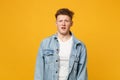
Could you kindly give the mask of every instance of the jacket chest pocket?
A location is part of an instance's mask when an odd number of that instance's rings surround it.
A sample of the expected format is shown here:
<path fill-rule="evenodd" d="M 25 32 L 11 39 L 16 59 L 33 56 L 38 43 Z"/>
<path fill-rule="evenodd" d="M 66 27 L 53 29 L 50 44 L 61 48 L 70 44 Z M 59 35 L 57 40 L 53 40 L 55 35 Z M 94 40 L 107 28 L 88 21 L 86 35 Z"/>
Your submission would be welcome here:
<path fill-rule="evenodd" d="M 45 64 L 50 64 L 54 62 L 54 50 L 46 49 L 44 50 L 43 51 L 43 52 Z"/>

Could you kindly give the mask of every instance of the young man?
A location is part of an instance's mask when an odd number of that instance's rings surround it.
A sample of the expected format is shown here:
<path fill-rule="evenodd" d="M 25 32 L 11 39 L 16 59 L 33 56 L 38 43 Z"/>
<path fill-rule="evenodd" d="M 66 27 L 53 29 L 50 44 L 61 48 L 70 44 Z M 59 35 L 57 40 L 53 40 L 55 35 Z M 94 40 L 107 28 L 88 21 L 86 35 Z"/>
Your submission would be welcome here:
<path fill-rule="evenodd" d="M 57 11 L 55 15 L 56 19 L 57 33 L 43 40 L 40 46 L 38 55 L 36 63 L 35 79 L 33 80 L 87 80 L 87 76 L 86 61 L 87 57 L 86 48 L 84 44 L 80 41 L 75 38 L 70 30 L 71 27 L 73 23 L 72 18 L 74 13 L 70 10 L 66 8 L 62 8 Z"/>

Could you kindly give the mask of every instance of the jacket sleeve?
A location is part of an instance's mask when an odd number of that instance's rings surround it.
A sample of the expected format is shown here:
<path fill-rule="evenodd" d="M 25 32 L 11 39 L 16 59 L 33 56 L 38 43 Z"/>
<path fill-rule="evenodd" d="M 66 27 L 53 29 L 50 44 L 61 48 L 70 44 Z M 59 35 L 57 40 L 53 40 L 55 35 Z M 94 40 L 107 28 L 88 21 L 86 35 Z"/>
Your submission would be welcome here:
<path fill-rule="evenodd" d="M 34 80 L 43 80 L 44 68 L 44 61 L 43 63 L 44 59 L 43 61 L 43 55 L 42 44 L 41 44 L 39 49 L 38 52 L 37 58 L 36 61 L 35 71 Z"/>
<path fill-rule="evenodd" d="M 81 53 L 80 58 L 79 65 L 78 69 L 79 67 L 78 71 L 77 80 L 88 80 L 87 71 L 86 65 L 87 59 L 87 53 L 86 48 L 83 44 L 82 50 L 81 48 Z"/>

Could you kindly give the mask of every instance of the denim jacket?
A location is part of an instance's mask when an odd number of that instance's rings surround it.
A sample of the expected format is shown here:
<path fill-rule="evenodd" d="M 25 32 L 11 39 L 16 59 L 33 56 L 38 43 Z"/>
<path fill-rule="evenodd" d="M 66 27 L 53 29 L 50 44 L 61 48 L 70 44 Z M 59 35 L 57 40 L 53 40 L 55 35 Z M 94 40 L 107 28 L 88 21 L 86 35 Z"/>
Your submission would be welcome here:
<path fill-rule="evenodd" d="M 59 50 L 59 45 L 57 37 L 57 34 L 56 34 L 54 35 L 53 35 L 43 40 L 40 46 L 36 62 L 35 73 L 34 80 L 58 80 L 59 70 L 59 54 L 58 56 Z M 68 71 L 69 70 L 67 78 L 67 80 L 87 80 L 87 74 L 86 61 L 87 57 L 86 48 L 84 44 L 81 41 L 77 40 L 72 34 L 73 38 L 73 43 L 72 50 L 70 56 L 69 63 L 69 67 Z"/>

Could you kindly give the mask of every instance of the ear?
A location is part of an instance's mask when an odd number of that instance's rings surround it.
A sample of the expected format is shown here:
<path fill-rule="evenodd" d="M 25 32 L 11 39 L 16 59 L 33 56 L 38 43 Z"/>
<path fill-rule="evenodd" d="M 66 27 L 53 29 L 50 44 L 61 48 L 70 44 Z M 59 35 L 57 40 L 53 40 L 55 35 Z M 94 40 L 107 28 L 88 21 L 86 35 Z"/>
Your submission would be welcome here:
<path fill-rule="evenodd" d="M 57 25 L 57 20 L 55 20 L 55 25 Z"/>
<path fill-rule="evenodd" d="M 73 21 L 71 21 L 71 26 L 73 26 Z"/>
<path fill-rule="evenodd" d="M 55 25 L 57 26 L 57 21 L 55 21 Z"/>

